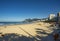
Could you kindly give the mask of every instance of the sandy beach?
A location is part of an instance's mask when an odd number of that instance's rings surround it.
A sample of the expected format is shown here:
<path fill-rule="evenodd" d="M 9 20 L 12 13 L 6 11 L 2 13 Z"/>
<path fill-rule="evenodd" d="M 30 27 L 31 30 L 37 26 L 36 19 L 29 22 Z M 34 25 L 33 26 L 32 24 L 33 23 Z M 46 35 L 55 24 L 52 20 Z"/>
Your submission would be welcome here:
<path fill-rule="evenodd" d="M 51 24 L 42 22 L 34 22 L 36 23 L 28 24 L 16 25 L 12 25 L 0 26 L 0 36 L 3 34 L 13 33 L 26 36 L 29 37 L 33 36 L 37 36 L 37 35 L 41 37 L 44 37 L 53 32 L 52 31 L 49 27 Z M 44 33 L 45 31 L 45 35 Z M 40 32 L 41 32 L 41 33 L 40 34 Z"/>

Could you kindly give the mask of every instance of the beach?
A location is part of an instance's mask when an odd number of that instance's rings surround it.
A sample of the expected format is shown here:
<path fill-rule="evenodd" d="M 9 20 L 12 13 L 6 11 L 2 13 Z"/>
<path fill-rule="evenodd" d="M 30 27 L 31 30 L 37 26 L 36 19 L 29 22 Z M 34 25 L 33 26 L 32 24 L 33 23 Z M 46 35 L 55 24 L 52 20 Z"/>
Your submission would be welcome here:
<path fill-rule="evenodd" d="M 43 22 L 37 22 L 29 24 L 25 24 L 19 25 L 20 24 L 16 25 L 10 25 L 0 26 L 0 38 L 2 34 L 9 34 L 13 33 L 26 36 L 26 37 L 30 37 L 34 36 L 32 37 L 37 36 L 43 37 L 48 36 L 48 34 L 52 33 L 52 31 L 54 30 L 50 29 L 50 26 L 51 24 Z"/>

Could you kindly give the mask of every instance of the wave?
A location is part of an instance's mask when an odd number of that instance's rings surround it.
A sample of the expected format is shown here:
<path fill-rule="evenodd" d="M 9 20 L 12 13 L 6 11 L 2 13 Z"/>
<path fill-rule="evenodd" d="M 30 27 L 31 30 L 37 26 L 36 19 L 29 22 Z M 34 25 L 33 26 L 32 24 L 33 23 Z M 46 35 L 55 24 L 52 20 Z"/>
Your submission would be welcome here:
<path fill-rule="evenodd" d="M 4 25 L 4 23 L 0 23 L 0 25 Z"/>

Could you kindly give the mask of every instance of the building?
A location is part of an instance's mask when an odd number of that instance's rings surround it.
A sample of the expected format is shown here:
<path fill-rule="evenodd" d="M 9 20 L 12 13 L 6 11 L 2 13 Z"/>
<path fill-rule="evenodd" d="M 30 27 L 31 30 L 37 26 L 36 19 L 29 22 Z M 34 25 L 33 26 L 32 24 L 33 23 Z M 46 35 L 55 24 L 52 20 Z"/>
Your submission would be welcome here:
<path fill-rule="evenodd" d="M 55 18 L 55 14 L 50 14 L 49 16 L 49 20 L 50 20 L 54 18 Z"/>
<path fill-rule="evenodd" d="M 48 19 L 49 18 L 44 18 L 39 21 L 47 21 Z"/>
<path fill-rule="evenodd" d="M 60 12 L 58 13 L 57 14 L 57 21 L 60 22 Z"/>

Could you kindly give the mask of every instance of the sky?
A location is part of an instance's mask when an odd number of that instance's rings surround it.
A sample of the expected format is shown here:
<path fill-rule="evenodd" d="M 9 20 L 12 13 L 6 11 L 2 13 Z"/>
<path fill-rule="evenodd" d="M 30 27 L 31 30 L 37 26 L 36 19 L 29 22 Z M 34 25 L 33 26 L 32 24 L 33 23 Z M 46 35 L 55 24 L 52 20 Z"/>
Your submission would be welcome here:
<path fill-rule="evenodd" d="M 49 14 L 58 14 L 56 13 L 60 12 L 60 0 L 0 0 L 0 21 L 23 21 L 24 19 L 33 18 L 41 18 L 39 19 L 44 18 L 45 18 L 49 16 Z"/>

